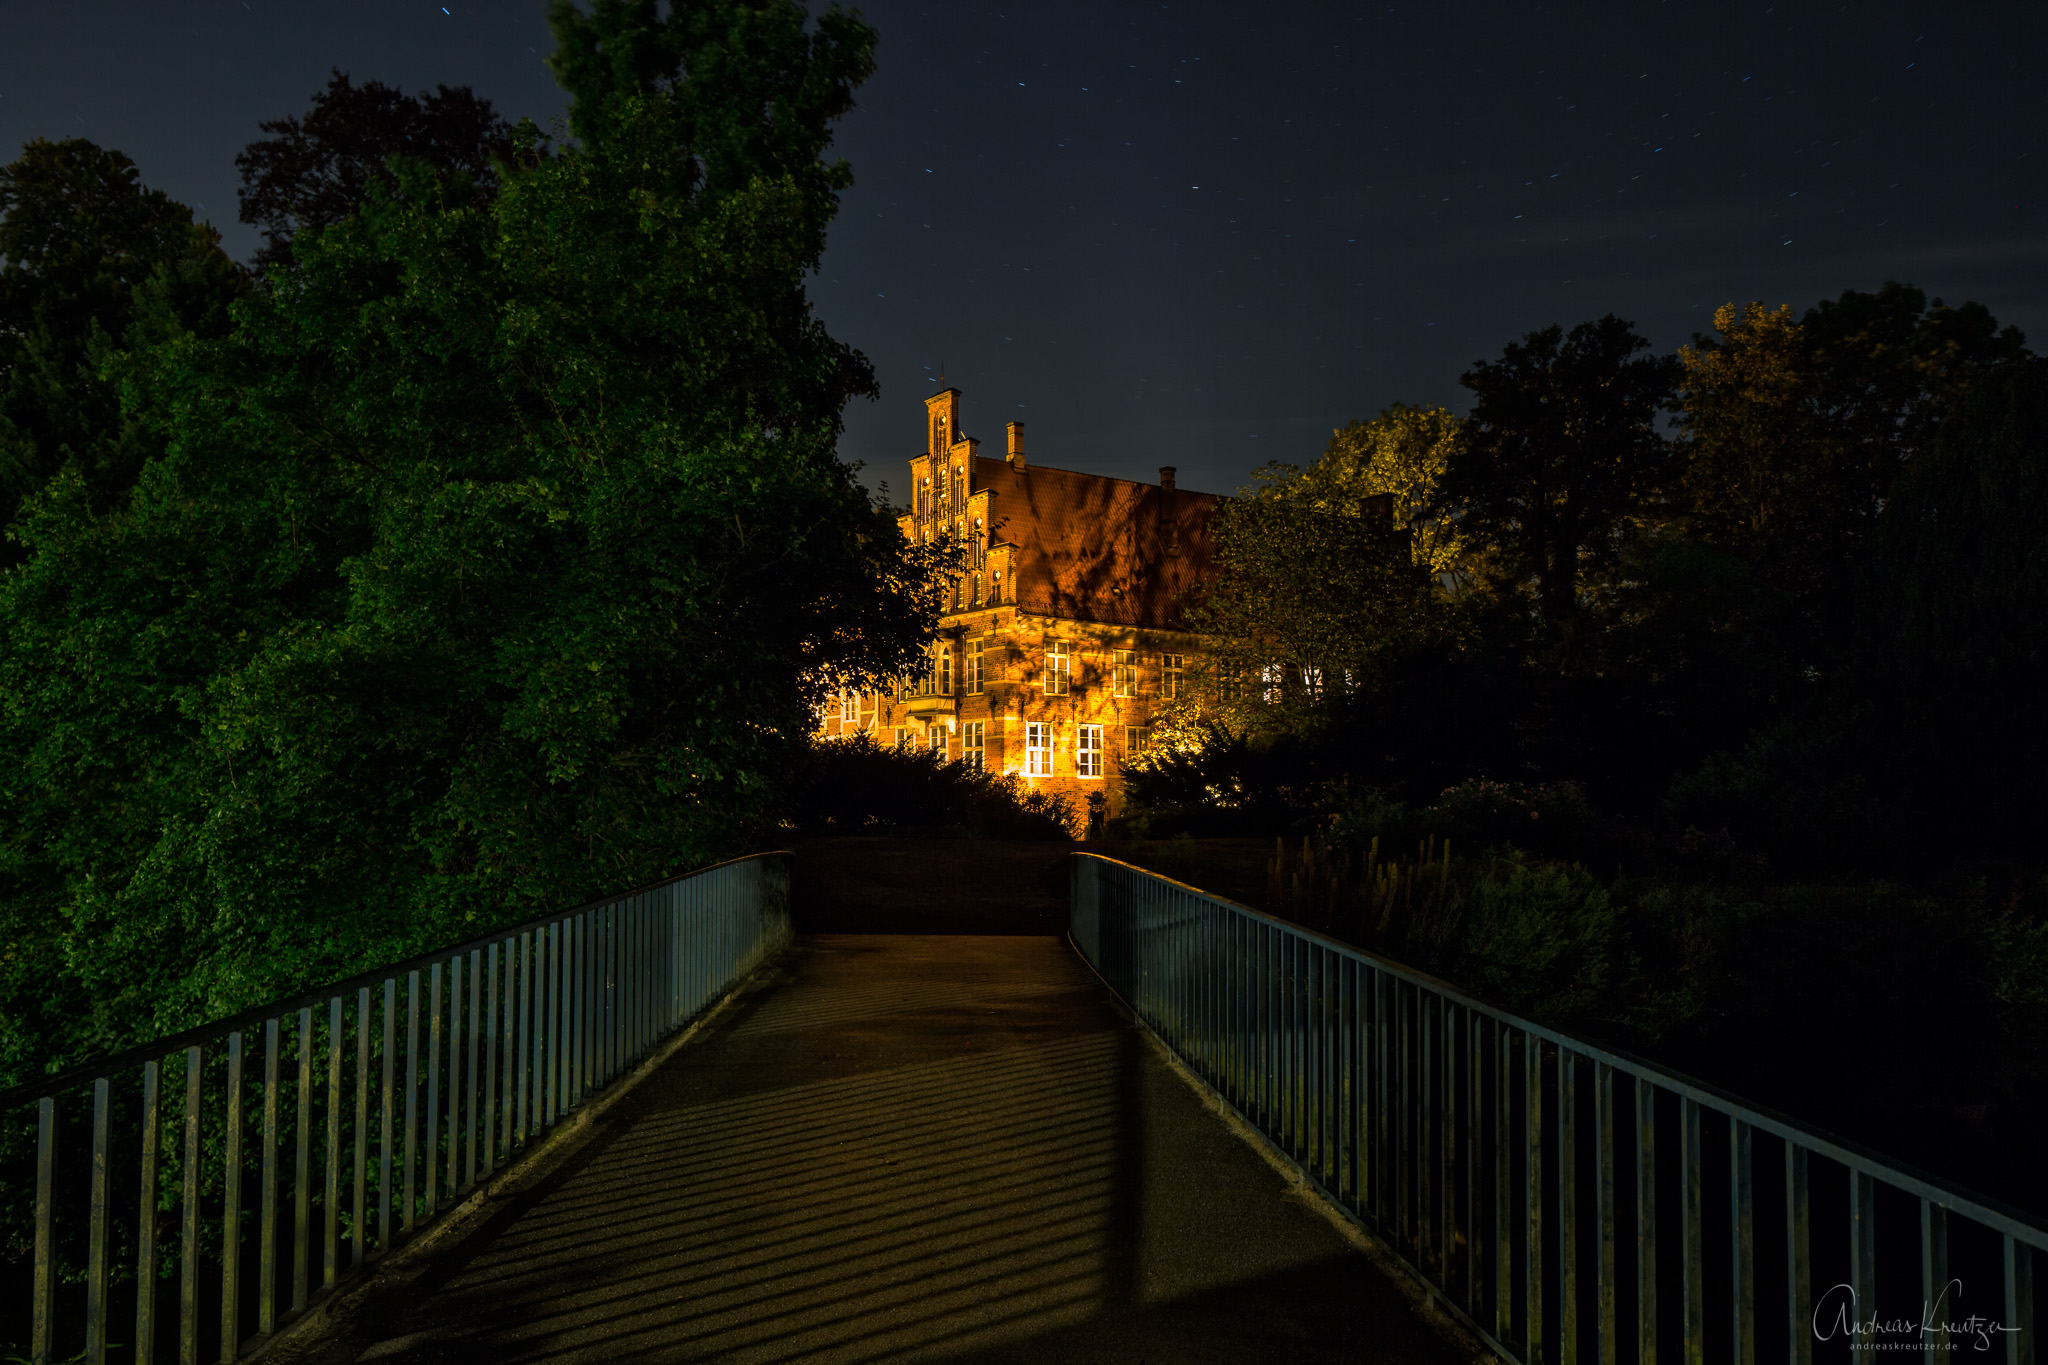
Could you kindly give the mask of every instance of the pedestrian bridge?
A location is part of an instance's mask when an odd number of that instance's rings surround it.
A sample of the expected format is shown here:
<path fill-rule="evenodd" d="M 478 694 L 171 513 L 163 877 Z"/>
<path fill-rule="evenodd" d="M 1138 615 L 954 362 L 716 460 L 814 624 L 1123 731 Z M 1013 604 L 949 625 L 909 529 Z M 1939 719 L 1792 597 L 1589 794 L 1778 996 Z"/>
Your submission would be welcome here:
<path fill-rule="evenodd" d="M 2016 1215 L 1683 1078 L 1494 1010 L 1437 981 L 1124 864 L 1073 854 L 1060 915 L 1066 933 L 949 934 L 831 894 L 849 851 L 828 864 L 762 854 L 468 943 L 105 1062 L 4 1098 L 37 1132 L 31 1359 L 395 1361 L 1450 1361 L 1488 1352 L 1526 1365 L 1825 1359 L 1906 1345 L 1941 1361 L 1982 1341 L 2017 1365 L 2034 1358 L 2033 1270 L 2048 1236 Z M 1942 1335 L 1939 1314 L 1903 1342 L 1833 1328 L 1827 1296 L 1838 1279 L 1862 1317 L 1894 1317 L 1960 1275 L 1998 1331 Z M 826 884 L 794 923 L 790 895 L 808 874 Z"/>

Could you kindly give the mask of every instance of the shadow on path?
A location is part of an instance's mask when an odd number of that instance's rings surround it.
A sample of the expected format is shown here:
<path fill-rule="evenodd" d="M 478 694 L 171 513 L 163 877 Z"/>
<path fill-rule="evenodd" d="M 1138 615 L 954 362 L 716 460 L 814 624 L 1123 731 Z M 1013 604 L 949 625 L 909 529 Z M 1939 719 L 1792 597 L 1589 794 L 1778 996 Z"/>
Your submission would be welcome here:
<path fill-rule="evenodd" d="M 406 1361 L 1282 1361 L 1453 1360 L 1460 1357 L 1416 1317 L 1397 1291 L 1166 1068 L 1059 938 L 811 935 L 799 941 L 776 985 L 632 1093 L 598 1141 L 451 1251 L 364 1335 L 334 1342 L 325 1359 Z"/>

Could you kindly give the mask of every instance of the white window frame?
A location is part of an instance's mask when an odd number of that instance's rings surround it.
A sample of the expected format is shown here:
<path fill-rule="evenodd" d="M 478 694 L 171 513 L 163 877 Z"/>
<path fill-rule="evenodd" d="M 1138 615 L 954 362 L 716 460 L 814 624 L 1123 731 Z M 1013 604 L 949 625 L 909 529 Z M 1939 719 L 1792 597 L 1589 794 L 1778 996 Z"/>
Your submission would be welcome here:
<path fill-rule="evenodd" d="M 1048 639 L 1046 643 L 1044 681 L 1044 691 L 1046 696 L 1060 696 L 1069 695 L 1071 691 L 1071 655 L 1068 642 L 1062 639 Z"/>
<path fill-rule="evenodd" d="M 842 726 L 857 725 L 859 721 L 860 711 L 859 693 L 848 690 L 840 695 L 839 719 Z"/>
<path fill-rule="evenodd" d="M 1025 771 L 1027 776 L 1051 776 L 1051 727 L 1049 723 L 1032 721 L 1026 723 Z"/>
<path fill-rule="evenodd" d="M 949 733 L 943 725 L 935 725 L 930 728 L 927 742 L 929 750 L 943 760 L 949 756 Z"/>
<path fill-rule="evenodd" d="M 1151 728 L 1147 726 L 1128 726 L 1124 728 L 1125 742 L 1125 760 L 1137 757 L 1149 750 L 1151 739 Z"/>
<path fill-rule="evenodd" d="M 1163 665 L 1161 695 L 1166 700 L 1178 699 L 1184 694 L 1186 659 L 1184 654 L 1172 653 L 1161 656 Z"/>
<path fill-rule="evenodd" d="M 973 771 L 984 771 L 986 766 L 986 721 L 966 722 L 962 730 L 962 749 L 961 762 Z"/>
<path fill-rule="evenodd" d="M 1136 698 L 1137 692 L 1138 655 L 1136 650 L 1119 650 L 1114 652 L 1113 683 L 1113 695 L 1117 698 Z"/>
<path fill-rule="evenodd" d="M 1098 724 L 1082 724 L 1077 726 L 1076 743 L 1076 776 L 1083 778 L 1101 778 L 1104 774 L 1102 756 L 1102 726 Z"/>
<path fill-rule="evenodd" d="M 986 637 L 969 640 L 965 643 L 963 665 L 963 690 L 966 695 L 981 695 L 984 690 L 984 653 Z"/>

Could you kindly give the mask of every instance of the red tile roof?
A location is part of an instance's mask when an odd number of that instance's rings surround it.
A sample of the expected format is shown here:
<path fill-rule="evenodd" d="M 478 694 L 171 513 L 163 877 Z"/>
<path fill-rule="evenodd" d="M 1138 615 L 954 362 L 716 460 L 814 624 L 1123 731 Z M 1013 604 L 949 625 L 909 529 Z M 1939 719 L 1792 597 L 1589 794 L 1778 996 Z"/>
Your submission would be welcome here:
<path fill-rule="evenodd" d="M 1213 548 L 1208 526 L 1220 496 L 1031 464 L 1021 472 L 1002 458 L 977 458 L 973 473 L 972 488 L 994 492 L 989 542 L 1014 544 L 1017 606 L 1026 613 L 1166 629 L 1182 629 L 1186 590 L 1213 573 Z"/>

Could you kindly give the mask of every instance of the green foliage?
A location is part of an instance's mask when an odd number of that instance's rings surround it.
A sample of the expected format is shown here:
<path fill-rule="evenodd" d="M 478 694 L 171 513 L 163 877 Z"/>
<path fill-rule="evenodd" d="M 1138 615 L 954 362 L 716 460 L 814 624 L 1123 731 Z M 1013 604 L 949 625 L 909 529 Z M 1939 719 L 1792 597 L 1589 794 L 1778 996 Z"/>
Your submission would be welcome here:
<path fill-rule="evenodd" d="M 238 156 L 240 221 L 261 228 L 266 242 L 252 262 L 259 268 L 290 266 L 295 236 L 343 221 L 362 208 L 374 183 L 388 196 L 401 193 L 393 156 L 430 167 L 440 179 L 461 183 L 469 193 L 486 202 L 499 188 L 494 163 L 510 157 L 512 128 L 468 87 L 439 86 L 434 93 L 413 97 L 373 79 L 356 86 L 345 73 L 335 70 L 326 89 L 315 94 L 309 112 L 259 124 L 271 137 L 254 141 Z"/>
<path fill-rule="evenodd" d="M 1389 645 L 1425 627 L 1434 600 L 1427 563 L 1417 563 L 1385 500 L 1353 501 L 1336 490 L 1339 480 L 1326 463 L 1307 473 L 1277 464 L 1259 471 L 1264 487 L 1221 505 L 1210 524 L 1221 572 L 1189 614 L 1190 624 L 1216 641 L 1206 662 L 1222 687 L 1223 715 L 1261 730 L 1298 729 L 1331 700 L 1361 688 Z"/>
<path fill-rule="evenodd" d="M 929 556 L 911 548 L 833 453 L 844 401 L 873 387 L 866 362 L 824 332 L 803 296 L 845 168 L 795 164 L 870 66 L 871 33 L 841 16 L 806 35 L 793 7 L 731 3 L 655 22 L 647 5 L 556 12 L 565 50 L 602 62 L 652 41 L 681 56 L 642 81 L 575 85 L 581 145 L 550 152 L 528 128 L 494 201 L 400 161 L 400 190 L 295 243 L 296 269 L 241 305 L 229 337 L 179 336 L 134 358 L 130 392 L 167 442 L 122 509 L 97 513 L 82 475 L 62 475 L 32 499 L 19 531 L 31 555 L 0 586 L 0 1073 L 11 1076 L 232 1010 L 462 933 L 729 855 L 764 830 L 823 696 L 906 671 L 939 606 Z M 696 55 L 745 48 L 737 65 Z"/>
<path fill-rule="evenodd" d="M 1578 614 L 1581 583 L 1612 568 L 1647 513 L 1677 473 L 1671 448 L 1657 427 L 1658 413 L 1668 400 L 1678 367 L 1673 358 L 1638 355 L 1650 347 L 1627 323 L 1611 314 L 1565 332 L 1554 326 L 1530 333 L 1494 362 L 1480 361 L 1459 380 L 1476 395 L 1473 410 L 1443 477 L 1442 493 L 1467 535 L 1493 552 L 1493 571 L 1504 584 L 1531 583 L 1543 619 L 1557 629 Z"/>
<path fill-rule="evenodd" d="M 1351 513 L 1368 498 L 1387 498 L 1394 526 L 1405 534 L 1412 561 L 1433 576 L 1456 573 L 1467 550 L 1465 541 L 1440 504 L 1438 488 L 1464 423 L 1445 409 L 1395 403 L 1372 419 L 1355 421 L 1335 431 L 1323 456 L 1291 483 L 1290 494 L 1326 511 Z"/>
<path fill-rule="evenodd" d="M 121 402 L 122 347 L 141 348 L 189 331 L 215 338 L 227 330 L 229 306 L 249 288 L 246 276 L 218 249 L 218 233 L 192 219 L 191 209 L 142 186 L 129 158 L 82 139 L 36 140 L 0 172 L 0 532 L 16 520 L 24 503 L 62 468 L 71 467 L 91 507 L 105 510 L 132 485 L 143 463 L 162 448 L 147 420 L 148 392 L 138 389 L 126 415 Z M 20 544 L 0 538 L 0 569 L 21 558 Z"/>
<path fill-rule="evenodd" d="M 1075 835 L 1078 821 L 1071 802 L 1062 794 L 1027 789 L 1021 777 L 976 770 L 921 749 L 883 745 L 867 732 L 846 739 L 814 740 L 790 786 L 790 806 L 784 818 L 784 826 L 803 837 L 855 834 L 949 836 L 1015 839 L 1068 839 Z"/>

